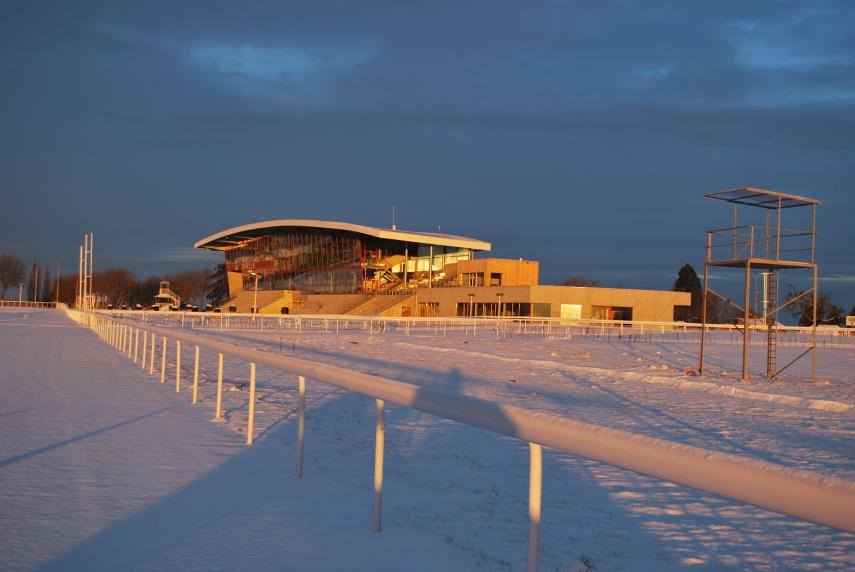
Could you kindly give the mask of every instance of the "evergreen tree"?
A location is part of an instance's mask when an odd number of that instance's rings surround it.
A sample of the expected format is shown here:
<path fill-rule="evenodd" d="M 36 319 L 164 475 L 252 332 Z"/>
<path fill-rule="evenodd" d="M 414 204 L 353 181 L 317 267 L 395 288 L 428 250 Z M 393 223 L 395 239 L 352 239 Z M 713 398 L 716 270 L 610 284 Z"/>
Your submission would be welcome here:
<path fill-rule="evenodd" d="M 703 294 L 701 282 L 696 272 L 692 266 L 688 263 L 679 268 L 677 279 L 675 280 L 673 290 L 679 292 L 687 292 L 691 293 L 691 305 L 687 313 L 685 309 L 675 315 L 675 319 L 679 319 L 690 322 L 700 322 L 702 315 Z M 709 311 L 711 307 L 710 300 L 708 300 L 708 314 L 707 321 L 714 321 L 712 316 Z"/>
<path fill-rule="evenodd" d="M 701 282 L 694 268 L 689 264 L 685 264 L 679 269 L 677 278 L 674 284 L 674 291 L 683 292 L 698 292 L 702 290 Z"/>
<path fill-rule="evenodd" d="M 229 297 L 228 280 L 225 262 L 217 265 L 211 275 L 208 283 L 209 285 L 207 293 L 208 298 L 214 306 L 222 305 Z"/>

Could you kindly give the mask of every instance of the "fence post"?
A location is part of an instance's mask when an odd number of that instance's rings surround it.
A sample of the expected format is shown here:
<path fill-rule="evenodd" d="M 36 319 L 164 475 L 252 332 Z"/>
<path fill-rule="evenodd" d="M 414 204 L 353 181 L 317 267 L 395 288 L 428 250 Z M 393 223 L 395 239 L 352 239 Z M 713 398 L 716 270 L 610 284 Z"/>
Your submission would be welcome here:
<path fill-rule="evenodd" d="M 154 361 L 156 346 L 156 337 L 153 331 L 152 335 L 150 355 L 149 366 L 149 375 L 153 375 L 154 371 Z"/>
<path fill-rule="evenodd" d="M 176 340 L 176 384 L 175 391 L 180 393 L 180 374 L 181 348 L 181 344 L 180 340 Z"/>
<path fill-rule="evenodd" d="M 306 381 L 304 376 L 298 376 L 298 417 L 297 440 L 296 478 L 302 478 L 303 474 L 303 452 L 305 421 L 305 387 Z"/>
<path fill-rule="evenodd" d="M 528 572 L 537 572 L 539 564 L 539 548 L 541 513 L 542 469 L 542 450 L 541 445 L 529 442 L 530 458 L 529 516 L 528 550 L 527 567 Z"/>
<path fill-rule="evenodd" d="M 141 369 L 145 369 L 146 362 L 147 346 L 147 331 L 143 330 L 144 334 L 143 345 L 142 349 L 141 362 Z"/>
<path fill-rule="evenodd" d="M 194 379 L 192 404 L 197 404 L 198 390 L 199 364 L 199 356 L 200 350 L 198 345 L 196 345 L 195 348 Z"/>
<path fill-rule="evenodd" d="M 138 361 L 138 355 L 139 329 L 135 327 L 134 344 L 133 362 L 135 365 Z"/>
<path fill-rule="evenodd" d="M 216 404 L 215 419 L 220 419 L 222 416 L 222 392 L 223 370 L 223 354 L 219 352 L 218 357 L 218 368 L 217 389 Z"/>
<path fill-rule="evenodd" d="M 133 332 L 131 327 L 132 326 L 128 325 L 126 331 L 126 354 L 129 359 L 132 357 L 133 336 Z"/>
<path fill-rule="evenodd" d="M 254 422 L 255 399 L 256 383 L 256 363 L 250 363 L 250 391 L 248 416 L 247 439 L 246 443 L 250 446 L 253 442 Z"/>
<path fill-rule="evenodd" d="M 167 340 L 166 336 L 163 336 L 162 352 L 161 369 L 161 384 L 165 383 L 166 358 L 167 348 Z"/>
<path fill-rule="evenodd" d="M 375 451 L 374 498 L 374 509 L 372 523 L 372 531 L 378 533 L 381 529 L 382 499 L 383 477 L 384 447 L 384 435 L 385 431 L 384 420 L 384 400 L 376 399 L 376 412 Z"/>

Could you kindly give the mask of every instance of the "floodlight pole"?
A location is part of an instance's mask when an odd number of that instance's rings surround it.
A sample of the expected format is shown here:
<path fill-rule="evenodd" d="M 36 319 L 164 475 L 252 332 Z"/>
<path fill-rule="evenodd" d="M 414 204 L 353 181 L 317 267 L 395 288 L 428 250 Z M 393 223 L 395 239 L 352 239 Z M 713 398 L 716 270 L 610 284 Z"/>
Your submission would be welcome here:
<path fill-rule="evenodd" d="M 82 293 L 82 307 L 84 310 L 88 310 L 88 282 L 87 280 L 88 268 L 89 237 L 88 233 L 84 235 L 83 258 Z"/>
<path fill-rule="evenodd" d="M 89 233 L 89 254 L 88 258 L 89 264 L 89 309 L 94 310 L 94 294 L 93 287 L 94 265 L 94 233 Z"/>
<path fill-rule="evenodd" d="M 79 268 L 77 288 L 77 307 L 79 310 L 83 308 L 83 248 L 82 244 L 79 248 Z"/>

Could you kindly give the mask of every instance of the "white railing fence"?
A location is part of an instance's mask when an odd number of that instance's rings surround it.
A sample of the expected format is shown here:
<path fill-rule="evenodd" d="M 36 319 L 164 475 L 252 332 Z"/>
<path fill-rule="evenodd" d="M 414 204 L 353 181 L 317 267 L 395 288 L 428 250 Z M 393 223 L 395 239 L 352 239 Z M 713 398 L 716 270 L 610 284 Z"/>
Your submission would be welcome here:
<path fill-rule="evenodd" d="M 43 309 L 64 308 L 65 306 L 63 303 L 49 302 L 19 301 L 13 300 L 0 300 L 0 307 L 7 307 L 28 308 Z"/>
<path fill-rule="evenodd" d="M 195 346 L 194 403 L 198 381 L 199 347 L 218 353 L 218 368 L 216 417 L 221 417 L 222 375 L 223 356 L 249 362 L 252 374 L 258 364 L 296 375 L 299 388 L 296 469 L 297 477 L 302 477 L 306 378 L 372 397 L 376 404 L 375 460 L 373 530 L 381 530 L 384 441 L 385 432 L 384 411 L 387 402 L 490 431 L 529 443 L 530 458 L 528 571 L 538 570 L 541 503 L 542 447 L 575 455 L 840 530 L 855 534 L 855 483 L 810 472 L 794 470 L 775 464 L 657 439 L 461 395 L 445 393 L 411 384 L 323 364 L 235 346 L 183 330 L 121 321 L 109 316 L 68 310 L 69 315 L 145 370 L 147 358 L 149 374 L 154 375 L 154 357 L 159 345 L 161 349 L 160 381 L 165 384 L 166 356 L 170 340 L 175 343 L 176 391 L 180 390 L 180 348 L 182 343 Z M 252 444 L 256 376 L 251 375 L 247 437 L 247 444 Z M 138 347 L 142 347 L 142 358 L 138 360 Z"/>
<path fill-rule="evenodd" d="M 358 330 L 378 334 L 393 332 L 416 336 L 529 337 L 543 339 L 566 339 L 571 338 L 604 339 L 616 341 L 662 343 L 700 343 L 701 324 L 673 322 L 590 320 L 572 320 L 557 318 L 480 318 L 448 317 L 442 318 L 376 317 L 349 315 L 274 315 L 229 313 L 166 312 L 102 310 L 98 313 L 119 319 L 139 321 L 145 324 L 176 326 L 186 329 L 196 329 L 278 331 L 323 331 L 339 333 Z M 855 328 L 824 327 L 817 330 L 817 345 L 821 348 L 855 348 Z M 706 342 L 713 345 L 742 345 L 742 327 L 730 324 L 707 324 Z M 810 347 L 812 342 L 812 328 L 779 326 L 777 333 L 777 346 L 782 347 Z M 751 344 L 765 345 L 765 325 L 749 325 L 750 332 L 761 334 L 752 336 Z"/>

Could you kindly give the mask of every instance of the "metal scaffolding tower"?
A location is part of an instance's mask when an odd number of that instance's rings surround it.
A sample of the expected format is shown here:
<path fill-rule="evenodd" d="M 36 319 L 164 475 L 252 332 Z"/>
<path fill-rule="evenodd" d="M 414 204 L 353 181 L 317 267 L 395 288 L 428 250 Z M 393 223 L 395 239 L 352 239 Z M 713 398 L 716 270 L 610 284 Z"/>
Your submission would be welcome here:
<path fill-rule="evenodd" d="M 743 340 L 742 381 L 749 381 L 748 356 L 751 317 L 750 298 L 752 269 L 763 269 L 763 319 L 756 322 L 758 328 L 766 329 L 767 337 L 766 377 L 773 380 L 785 369 L 810 352 L 812 359 L 812 379 L 816 381 L 816 340 L 818 281 L 818 266 L 815 260 L 816 206 L 822 203 L 818 200 L 766 190 L 746 187 L 707 194 L 706 198 L 732 203 L 732 226 L 707 231 L 702 310 L 702 327 L 699 372 L 703 372 L 706 335 L 708 295 L 711 294 L 731 302 L 708 287 L 709 267 L 744 268 L 744 307 L 733 305 L 741 311 Z M 777 345 L 778 315 L 780 310 L 808 294 L 812 299 L 812 328 L 811 347 L 782 368 L 777 369 Z M 813 287 L 784 304 L 778 302 L 778 288 L 779 272 L 786 269 L 807 269 L 812 271 Z M 782 210 L 796 207 L 810 207 L 810 229 L 782 227 Z M 739 206 L 747 206 L 765 210 L 765 223 L 740 225 Z M 755 318 L 759 315 L 755 304 Z M 771 220 L 774 211 L 775 221 Z"/>

